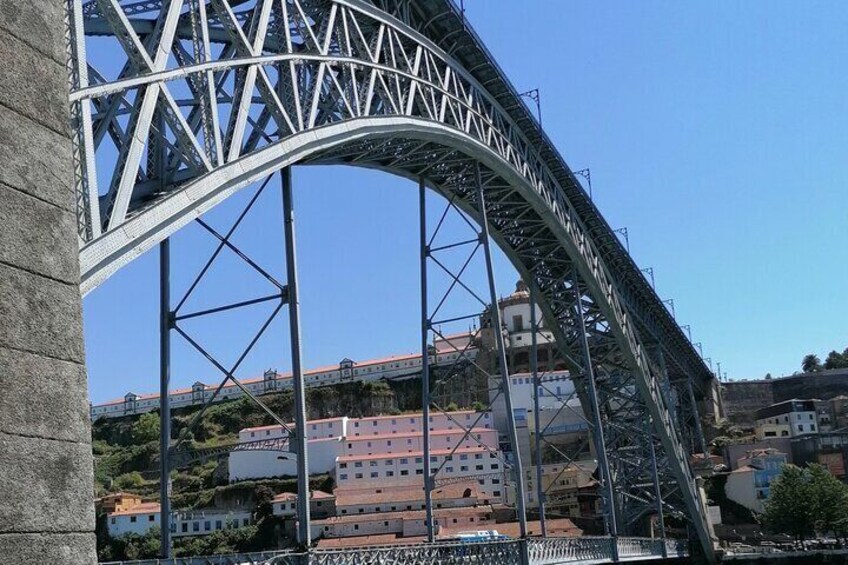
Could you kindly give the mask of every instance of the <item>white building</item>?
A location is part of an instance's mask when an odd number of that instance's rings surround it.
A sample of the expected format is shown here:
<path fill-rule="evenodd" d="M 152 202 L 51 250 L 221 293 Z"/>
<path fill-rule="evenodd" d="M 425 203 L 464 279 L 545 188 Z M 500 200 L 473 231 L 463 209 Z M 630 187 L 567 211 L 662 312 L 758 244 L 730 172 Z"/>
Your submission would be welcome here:
<path fill-rule="evenodd" d="M 230 481 L 279 476 L 297 476 L 296 456 L 292 453 L 288 433 L 282 426 L 276 425 L 242 429 L 239 433 L 239 446 L 229 454 L 228 463 Z M 323 474 L 332 472 L 335 468 L 336 458 L 343 454 L 344 447 L 343 442 L 346 432 L 348 417 L 340 417 L 309 421 L 307 425 L 307 436 L 310 474 Z M 295 430 L 292 423 L 288 428 Z"/>
<path fill-rule="evenodd" d="M 750 451 L 745 457 L 738 460 L 738 468 L 730 473 L 725 484 L 725 493 L 728 498 L 754 512 L 760 513 L 764 511 L 766 501 L 770 494 L 770 486 L 772 482 L 781 472 L 783 466 L 787 461 L 787 455 L 771 448 Z"/>
<path fill-rule="evenodd" d="M 160 525 L 160 507 L 159 503 L 151 503 L 136 504 L 127 509 L 115 511 L 107 514 L 107 528 L 108 532 L 111 537 L 119 537 L 126 534 L 132 534 L 143 535 L 149 531 L 152 527 Z"/>
<path fill-rule="evenodd" d="M 338 365 L 317 368 L 304 372 L 305 386 L 322 386 L 356 381 L 401 380 L 420 376 L 421 354 L 405 354 L 357 362 L 348 358 L 341 360 Z M 122 398 L 90 406 L 90 416 L 93 421 L 103 417 L 118 417 L 148 412 L 159 408 L 159 395 L 129 392 Z M 432 366 L 451 365 L 459 356 L 459 352 L 471 338 L 470 334 L 459 334 L 436 340 L 429 361 Z M 242 380 L 242 384 L 255 396 L 292 388 L 291 374 L 268 370 L 262 377 Z M 174 390 L 169 395 L 172 408 L 202 404 L 212 398 L 217 385 L 196 381 L 191 387 Z M 223 387 L 214 402 L 221 402 L 242 397 L 243 391 L 234 384 L 229 384 Z M 472 360 L 478 351 L 472 346 L 466 352 L 466 356 Z"/>
<path fill-rule="evenodd" d="M 172 514 L 171 521 L 171 532 L 174 537 L 205 535 L 221 530 L 239 528 L 249 525 L 252 521 L 252 514 L 248 511 L 241 511 L 219 510 L 212 509 L 192 512 L 177 512 Z M 150 502 L 137 504 L 127 509 L 108 513 L 106 519 L 108 533 L 112 537 L 118 537 L 128 534 L 145 535 L 151 528 L 160 526 L 160 514 L 161 508 L 159 503 Z"/>
<path fill-rule="evenodd" d="M 756 411 L 755 432 L 758 439 L 781 437 L 795 437 L 819 432 L 818 425 L 818 414 L 816 408 L 816 401 L 794 399 L 771 405 Z"/>
<path fill-rule="evenodd" d="M 360 418 L 341 417 L 318 420 L 310 420 L 307 424 L 309 474 L 336 473 L 337 481 L 339 477 L 337 464 L 340 458 L 362 455 L 369 455 L 423 452 L 423 429 L 422 414 L 414 414 Z M 239 433 L 239 446 L 230 453 L 228 461 L 230 481 L 258 478 L 296 475 L 296 456 L 291 453 L 288 432 L 277 425 L 242 429 Z M 431 447 L 434 451 L 449 449 L 458 444 L 467 447 L 479 446 L 480 442 L 497 451 L 498 443 L 497 433 L 493 428 L 491 412 L 457 411 L 449 413 L 435 413 L 430 416 Z M 463 439 L 464 429 L 476 426 L 473 434 Z"/>

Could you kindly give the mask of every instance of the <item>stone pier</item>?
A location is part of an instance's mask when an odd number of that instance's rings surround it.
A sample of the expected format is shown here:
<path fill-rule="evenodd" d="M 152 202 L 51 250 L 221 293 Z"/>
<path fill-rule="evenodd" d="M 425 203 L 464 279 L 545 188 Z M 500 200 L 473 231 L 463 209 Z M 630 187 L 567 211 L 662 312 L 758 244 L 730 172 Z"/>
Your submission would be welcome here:
<path fill-rule="evenodd" d="M 77 242 L 72 181 L 71 146 L 68 130 L 67 76 L 64 41 L 64 2 L 60 0 L 0 0 L 0 562 L 18 565 L 91 565 L 95 563 L 92 463 L 82 328 Z"/>

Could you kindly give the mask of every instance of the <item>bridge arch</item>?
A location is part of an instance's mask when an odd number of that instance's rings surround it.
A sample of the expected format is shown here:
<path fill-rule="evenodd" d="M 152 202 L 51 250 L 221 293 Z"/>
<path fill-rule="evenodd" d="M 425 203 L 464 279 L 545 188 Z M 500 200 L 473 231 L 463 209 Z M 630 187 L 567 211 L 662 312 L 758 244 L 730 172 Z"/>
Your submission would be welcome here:
<path fill-rule="evenodd" d="M 536 293 L 546 319 L 579 381 L 585 368 L 579 354 L 578 313 L 590 320 L 589 332 L 603 384 L 610 388 L 610 401 L 601 406 L 606 420 L 615 421 L 627 404 L 637 404 L 639 413 L 649 415 L 666 461 L 706 549 L 709 542 L 708 528 L 685 452 L 661 385 L 663 368 L 647 350 L 651 337 L 632 313 L 600 246 L 573 199 L 575 179 L 558 155 L 543 154 L 496 95 L 474 77 L 474 68 L 460 62 L 424 34 L 438 19 L 456 16 L 451 3 L 439 0 L 436 13 L 420 25 L 411 26 L 410 4 L 402 1 L 391 14 L 384 4 L 352 0 L 149 0 L 72 0 L 70 13 L 71 109 L 77 178 L 77 204 L 83 294 L 90 291 L 125 264 L 251 182 L 291 164 L 339 163 L 376 168 L 425 182 L 469 211 L 474 209 L 477 167 L 486 193 L 486 207 L 492 236 Z M 127 59 L 123 69 L 111 80 L 86 56 L 85 37 L 112 37 Z M 97 189 L 97 157 L 111 144 L 116 156 L 111 163 L 108 187 Z M 627 448 L 628 434 L 619 429 L 615 450 Z M 632 376 L 625 384 L 616 384 L 619 372 Z M 621 402 L 623 394 L 636 402 Z"/>

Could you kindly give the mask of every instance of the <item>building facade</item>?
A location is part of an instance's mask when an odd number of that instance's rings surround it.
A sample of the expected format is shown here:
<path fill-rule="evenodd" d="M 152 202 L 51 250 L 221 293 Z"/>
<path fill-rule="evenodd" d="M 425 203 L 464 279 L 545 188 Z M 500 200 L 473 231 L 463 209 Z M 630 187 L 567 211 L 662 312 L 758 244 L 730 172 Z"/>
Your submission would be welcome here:
<path fill-rule="evenodd" d="M 309 387 L 324 386 L 356 381 L 401 380 L 420 377 L 421 367 L 421 354 L 407 354 L 356 362 L 346 357 L 336 365 L 304 371 L 304 384 Z M 122 398 L 90 406 L 90 416 L 93 421 L 100 418 L 120 417 L 148 412 L 159 409 L 159 395 L 129 392 Z M 460 356 L 459 352 L 472 337 L 468 334 L 458 334 L 435 340 L 429 356 L 429 363 L 434 367 L 450 367 Z M 283 373 L 268 369 L 261 378 L 242 379 L 242 383 L 254 396 L 292 389 L 292 378 L 290 373 Z M 197 381 L 190 387 L 174 390 L 169 394 L 171 407 L 176 408 L 202 404 L 213 397 L 217 385 Z M 242 397 L 244 392 L 233 383 L 222 388 L 214 402 L 222 402 Z M 474 359 L 478 350 L 472 343 L 464 353 L 467 358 Z"/>
<path fill-rule="evenodd" d="M 773 449 L 764 449 L 751 452 L 737 461 L 737 468 L 728 475 L 725 487 L 725 493 L 728 498 L 756 513 L 763 513 L 765 502 L 769 496 L 771 483 L 781 472 L 782 467 L 787 463 L 787 454 Z"/>
<path fill-rule="evenodd" d="M 794 399 L 775 404 L 758 410 L 755 415 L 755 432 L 758 439 L 782 437 L 795 437 L 807 434 L 818 433 L 819 429 L 819 419 L 815 401 Z"/>

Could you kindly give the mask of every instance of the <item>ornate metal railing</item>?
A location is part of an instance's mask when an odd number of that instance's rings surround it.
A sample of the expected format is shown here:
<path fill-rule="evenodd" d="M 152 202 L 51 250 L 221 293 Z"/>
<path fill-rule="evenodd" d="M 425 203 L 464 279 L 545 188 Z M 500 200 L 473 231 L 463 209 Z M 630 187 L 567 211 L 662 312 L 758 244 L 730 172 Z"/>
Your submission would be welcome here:
<path fill-rule="evenodd" d="M 620 561 L 637 561 L 667 557 L 674 558 L 688 555 L 685 542 L 680 540 L 624 537 L 615 541 L 609 537 L 581 537 L 577 538 L 531 538 L 525 541 L 514 540 L 468 543 L 445 542 L 324 550 L 314 550 L 308 554 L 288 552 L 269 552 L 169 559 L 105 563 L 100 565 L 399 565 L 479 565 L 500 564 L 555 565 L 572 563 L 589 564 L 612 563 L 617 555 Z"/>

